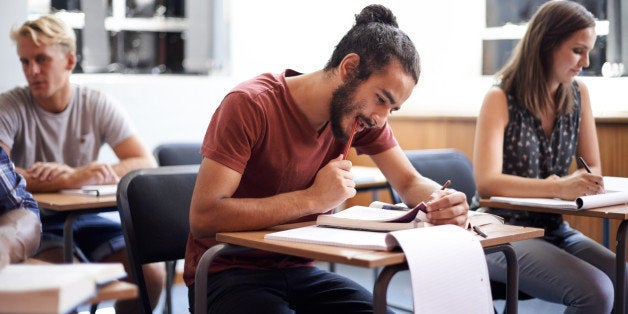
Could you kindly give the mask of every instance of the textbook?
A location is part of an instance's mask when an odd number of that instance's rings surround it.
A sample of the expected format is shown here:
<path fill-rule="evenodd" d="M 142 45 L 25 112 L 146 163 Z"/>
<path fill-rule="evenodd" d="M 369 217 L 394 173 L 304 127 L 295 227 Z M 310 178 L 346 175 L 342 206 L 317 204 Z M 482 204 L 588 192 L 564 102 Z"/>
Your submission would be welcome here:
<path fill-rule="evenodd" d="M 98 287 L 112 281 L 126 277 L 126 273 L 121 263 L 83 263 L 81 264 L 12 264 L 5 267 L 0 271 L 0 313 L 65 313 L 69 312 L 79 305 L 97 294 Z"/>
<path fill-rule="evenodd" d="M 424 227 L 428 225 L 426 215 L 426 206 L 423 202 L 411 209 L 397 205 L 383 204 L 379 202 L 375 202 L 368 206 L 353 206 L 333 214 L 322 214 L 317 217 L 316 224 L 321 226 L 363 230 L 380 231 L 388 231 L 401 230 L 413 228 Z"/>
<path fill-rule="evenodd" d="M 91 196 L 102 196 L 115 195 L 117 191 L 117 184 L 112 184 L 110 185 L 86 185 L 78 189 L 65 189 L 61 190 L 61 193 L 66 194 L 88 195 Z"/>
<path fill-rule="evenodd" d="M 431 226 L 426 217 L 426 206 L 423 202 L 411 209 L 401 205 L 386 204 L 381 202 L 373 202 L 368 207 L 364 206 L 353 206 L 336 213 L 320 215 L 317 217 L 316 224 L 320 226 L 373 231 L 392 231 Z M 477 227 L 492 223 L 503 224 L 503 218 L 492 214 L 469 211 L 468 216 L 467 228 Z"/>
<path fill-rule="evenodd" d="M 607 191 L 606 193 L 593 195 L 582 196 L 570 201 L 566 200 L 551 198 L 526 198 L 504 197 L 490 197 L 490 201 L 525 206 L 533 206 L 538 207 L 571 210 L 582 210 L 628 203 L 628 191 Z"/>

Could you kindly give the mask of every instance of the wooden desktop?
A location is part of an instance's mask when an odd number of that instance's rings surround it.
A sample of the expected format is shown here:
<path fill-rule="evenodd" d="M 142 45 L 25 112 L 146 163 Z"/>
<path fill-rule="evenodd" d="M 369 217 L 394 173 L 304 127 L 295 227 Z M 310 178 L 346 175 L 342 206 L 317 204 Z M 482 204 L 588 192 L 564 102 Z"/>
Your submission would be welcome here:
<path fill-rule="evenodd" d="M 407 269 L 406 259 L 403 251 L 381 251 L 358 249 L 344 247 L 263 239 L 267 233 L 313 224 L 310 222 L 280 226 L 268 230 L 239 232 L 226 232 L 217 234 L 216 239 L 221 242 L 244 247 L 303 257 L 326 262 L 334 262 L 369 268 L 384 267 L 378 278 L 374 288 L 374 305 L 376 313 L 386 313 L 386 292 L 389 281 L 396 272 Z M 477 237 L 487 253 L 499 251 L 506 253 L 508 264 L 508 295 L 507 300 L 509 313 L 516 313 L 517 308 L 518 272 L 517 262 L 514 252 L 508 243 L 523 240 L 540 237 L 543 235 L 543 230 L 536 228 L 528 228 L 506 225 L 491 225 L 482 227 L 488 238 Z"/>
<path fill-rule="evenodd" d="M 571 210 L 515 205 L 504 203 L 491 201 L 487 199 L 480 200 L 480 206 L 506 209 L 558 214 L 579 216 L 603 218 L 621 221 L 616 234 L 616 270 L 615 301 L 615 309 L 616 313 L 625 313 L 626 291 L 625 287 L 626 263 L 626 240 L 628 223 L 628 205 L 624 204 L 595 208 L 584 210 Z"/>

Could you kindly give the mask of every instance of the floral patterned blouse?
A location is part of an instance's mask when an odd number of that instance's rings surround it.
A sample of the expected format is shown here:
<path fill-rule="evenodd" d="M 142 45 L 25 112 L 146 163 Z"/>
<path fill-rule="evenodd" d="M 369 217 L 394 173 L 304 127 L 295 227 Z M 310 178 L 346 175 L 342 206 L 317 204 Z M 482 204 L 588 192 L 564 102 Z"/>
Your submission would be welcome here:
<path fill-rule="evenodd" d="M 502 173 L 531 178 L 545 178 L 551 175 L 564 176 L 568 174 L 571 163 L 576 153 L 581 114 L 580 91 L 576 82 L 572 84 L 574 91 L 574 106 L 572 112 L 557 116 L 549 139 L 542 126 L 541 120 L 536 117 L 527 109 L 517 104 L 516 100 L 508 94 L 508 103 L 509 121 L 505 129 L 503 148 L 503 166 Z M 546 229 L 546 235 L 562 223 L 562 216 L 558 214 L 551 214 L 516 211 L 499 210 L 498 214 L 504 216 L 509 223 L 519 225 L 532 226 Z"/>

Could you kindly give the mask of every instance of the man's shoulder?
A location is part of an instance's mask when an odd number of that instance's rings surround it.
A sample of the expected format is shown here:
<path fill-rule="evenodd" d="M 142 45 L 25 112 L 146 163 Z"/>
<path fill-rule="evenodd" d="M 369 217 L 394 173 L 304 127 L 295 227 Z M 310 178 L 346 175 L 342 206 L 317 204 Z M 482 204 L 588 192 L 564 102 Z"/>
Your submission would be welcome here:
<path fill-rule="evenodd" d="M 282 74 L 268 73 L 263 73 L 252 78 L 244 81 L 235 86 L 231 91 L 231 93 L 242 93 L 253 97 L 262 93 L 268 92 L 270 90 L 275 90 L 279 88 L 283 89 L 286 81 L 282 79 Z"/>
<path fill-rule="evenodd" d="M 12 102 L 19 101 L 25 101 L 31 98 L 30 95 L 30 91 L 28 87 L 24 86 L 20 86 L 8 90 L 4 92 L 0 93 L 0 99 L 3 103 L 6 100 L 11 100 Z"/>
<path fill-rule="evenodd" d="M 27 87 L 16 87 L 0 94 L 0 111 L 6 113 L 12 111 L 23 111 L 25 107 L 29 106 L 30 104 L 34 104 L 31 96 L 30 91 Z"/>

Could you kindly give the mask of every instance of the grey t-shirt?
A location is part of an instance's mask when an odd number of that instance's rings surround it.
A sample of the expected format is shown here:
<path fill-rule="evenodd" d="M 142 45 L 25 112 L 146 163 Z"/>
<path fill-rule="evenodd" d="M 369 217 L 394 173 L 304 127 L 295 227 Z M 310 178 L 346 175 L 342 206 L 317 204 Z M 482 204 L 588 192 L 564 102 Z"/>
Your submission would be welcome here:
<path fill-rule="evenodd" d="M 44 110 L 36 103 L 28 87 L 17 87 L 0 95 L 0 140 L 11 148 L 11 157 L 15 165 L 26 169 L 36 162 L 55 162 L 64 163 L 73 167 L 80 167 L 96 160 L 101 146 L 106 143 L 113 148 L 127 138 L 136 133 L 127 115 L 111 98 L 100 92 L 83 86 L 72 85 L 72 96 L 68 106 L 62 113 L 51 113 Z"/>

